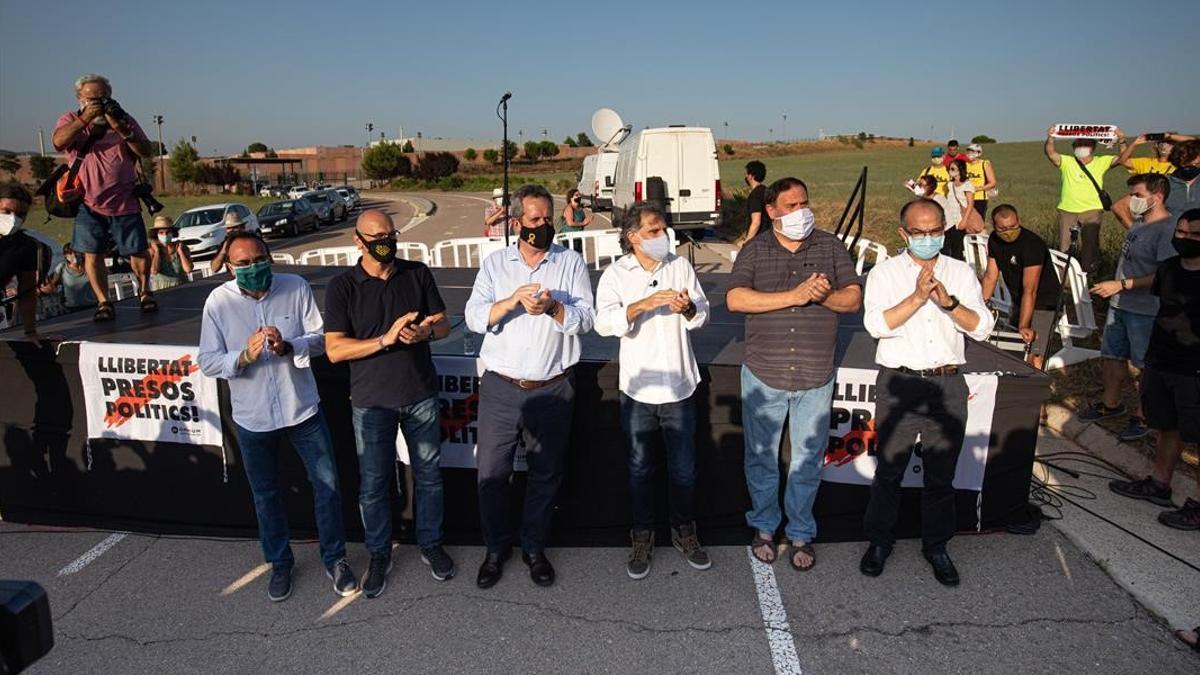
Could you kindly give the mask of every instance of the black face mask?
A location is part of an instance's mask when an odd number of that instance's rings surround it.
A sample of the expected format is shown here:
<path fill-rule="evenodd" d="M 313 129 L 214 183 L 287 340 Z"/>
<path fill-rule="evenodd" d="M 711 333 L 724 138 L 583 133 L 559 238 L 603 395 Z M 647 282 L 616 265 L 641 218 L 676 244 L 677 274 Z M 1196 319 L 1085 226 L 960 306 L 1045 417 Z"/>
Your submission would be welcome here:
<path fill-rule="evenodd" d="M 1189 182 L 1199 176 L 1200 176 L 1200 166 L 1193 166 L 1177 167 L 1173 175 L 1185 181 Z"/>
<path fill-rule="evenodd" d="M 520 239 L 537 250 L 546 250 L 550 247 L 554 234 L 554 229 L 552 224 L 545 224 L 537 227 L 531 228 L 523 226 L 520 229 Z"/>
<path fill-rule="evenodd" d="M 379 239 L 366 240 L 361 234 L 355 233 L 366 248 L 369 255 L 376 261 L 381 264 L 390 264 L 395 260 L 397 252 L 397 243 L 395 237 L 387 237 Z"/>
<path fill-rule="evenodd" d="M 1195 258 L 1200 257 L 1200 241 L 1189 238 L 1182 238 L 1176 237 L 1172 239 L 1172 244 L 1177 253 L 1183 258 Z"/>

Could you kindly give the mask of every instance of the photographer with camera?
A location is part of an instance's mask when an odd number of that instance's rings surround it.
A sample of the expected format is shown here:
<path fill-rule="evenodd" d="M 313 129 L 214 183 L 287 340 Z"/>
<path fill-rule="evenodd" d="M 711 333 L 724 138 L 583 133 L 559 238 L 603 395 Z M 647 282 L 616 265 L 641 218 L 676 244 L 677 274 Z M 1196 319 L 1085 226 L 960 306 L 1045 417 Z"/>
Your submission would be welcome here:
<path fill-rule="evenodd" d="M 68 163 L 73 163 L 81 151 L 85 154 L 77 176 L 84 195 L 74 222 L 73 248 L 85 255 L 85 270 L 99 303 L 93 320 L 106 321 L 114 319 L 113 305 L 108 298 L 107 272 L 102 254 L 114 245 L 121 256 L 129 258 L 139 284 L 141 309 L 145 312 L 157 311 L 157 305 L 150 292 L 150 264 L 147 235 L 139 201 L 139 191 L 146 191 L 146 186 L 138 182 L 137 169 L 140 158 L 150 156 L 155 150 L 137 122 L 113 99 L 111 85 L 104 76 L 88 74 L 75 81 L 75 94 L 80 106 L 78 110 L 65 113 L 58 119 L 52 138 L 55 149 L 66 153 Z M 147 193 L 144 197 L 150 203 L 153 198 Z"/>

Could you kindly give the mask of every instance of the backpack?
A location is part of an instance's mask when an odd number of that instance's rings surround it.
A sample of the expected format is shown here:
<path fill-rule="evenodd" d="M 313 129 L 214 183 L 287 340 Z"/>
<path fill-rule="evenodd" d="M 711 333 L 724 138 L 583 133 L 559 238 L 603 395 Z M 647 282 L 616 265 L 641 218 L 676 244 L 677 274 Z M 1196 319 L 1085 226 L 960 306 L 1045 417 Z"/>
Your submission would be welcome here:
<path fill-rule="evenodd" d="M 83 160 L 95 142 L 106 133 L 106 129 L 100 128 L 93 131 L 85 140 L 71 165 L 60 164 L 42 184 L 34 194 L 44 197 L 46 210 L 49 216 L 64 218 L 74 218 L 77 214 L 85 193 L 78 174 Z"/>

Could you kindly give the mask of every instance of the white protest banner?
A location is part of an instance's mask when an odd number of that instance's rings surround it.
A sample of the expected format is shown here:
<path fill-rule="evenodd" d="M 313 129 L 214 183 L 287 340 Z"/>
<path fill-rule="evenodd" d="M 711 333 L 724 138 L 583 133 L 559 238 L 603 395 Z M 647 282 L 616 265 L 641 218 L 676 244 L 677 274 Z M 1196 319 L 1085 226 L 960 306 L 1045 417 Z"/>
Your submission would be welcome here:
<path fill-rule="evenodd" d="M 874 475 L 876 463 L 875 385 L 878 371 L 865 369 L 841 368 L 837 371 L 829 443 L 826 453 L 822 481 L 869 485 Z M 969 393 L 964 441 L 953 483 L 957 489 L 982 490 L 998 381 L 994 374 L 964 374 Z M 922 460 L 915 452 L 906 470 L 902 485 L 908 487 L 922 486 Z"/>
<path fill-rule="evenodd" d="M 1054 125 L 1052 136 L 1056 138 L 1071 139 L 1090 139 L 1110 144 L 1117 140 L 1117 126 L 1109 124 L 1085 124 L 1062 123 Z"/>
<path fill-rule="evenodd" d="M 183 443 L 194 445 L 222 445 L 217 381 L 203 375 L 195 361 L 196 346 L 113 344 L 82 342 L 80 346 L 79 369 L 84 391 L 88 437 Z"/>
<path fill-rule="evenodd" d="M 484 370 L 483 362 L 472 356 L 434 356 L 434 363 L 438 381 L 441 431 L 441 466 L 445 468 L 475 468 L 478 436 L 477 421 L 478 417 L 479 387 Z M 400 461 L 406 464 L 410 463 L 407 445 L 400 430 L 397 435 L 397 453 Z M 524 447 L 518 447 L 514 459 L 514 470 L 525 471 Z"/>

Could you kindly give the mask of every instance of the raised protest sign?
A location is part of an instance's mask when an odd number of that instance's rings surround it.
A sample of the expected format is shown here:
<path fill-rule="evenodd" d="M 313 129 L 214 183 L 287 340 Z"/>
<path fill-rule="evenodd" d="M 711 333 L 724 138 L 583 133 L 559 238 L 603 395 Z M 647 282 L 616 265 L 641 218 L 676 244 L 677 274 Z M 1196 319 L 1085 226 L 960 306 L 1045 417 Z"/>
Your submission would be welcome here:
<path fill-rule="evenodd" d="M 80 345 L 79 369 L 85 396 L 88 437 L 183 443 L 197 445 L 222 445 L 217 382 L 201 373 L 195 361 L 196 346 L 136 345 L 85 342 Z"/>
<path fill-rule="evenodd" d="M 876 465 L 875 385 L 878 371 L 865 369 L 840 368 L 837 373 L 831 421 L 830 439 L 826 452 L 822 481 L 868 485 L 872 482 Z M 989 374 L 965 374 L 969 393 L 964 441 L 953 482 L 955 489 L 982 490 L 997 388 L 997 376 Z M 907 487 L 921 487 L 922 462 L 919 451 L 913 454 L 901 485 Z"/>
<path fill-rule="evenodd" d="M 1061 123 L 1055 125 L 1052 135 L 1056 138 L 1071 139 L 1090 139 L 1106 143 L 1116 142 L 1117 136 L 1117 126 L 1108 124 L 1085 124 Z"/>

